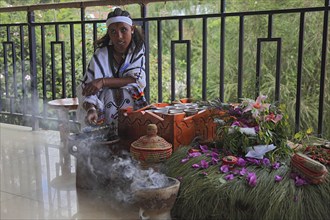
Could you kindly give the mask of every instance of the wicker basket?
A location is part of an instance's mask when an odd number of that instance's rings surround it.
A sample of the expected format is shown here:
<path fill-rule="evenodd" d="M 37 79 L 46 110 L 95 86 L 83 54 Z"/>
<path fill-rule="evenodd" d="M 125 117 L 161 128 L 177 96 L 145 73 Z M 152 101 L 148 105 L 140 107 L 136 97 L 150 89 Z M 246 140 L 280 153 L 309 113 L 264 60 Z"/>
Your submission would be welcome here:
<path fill-rule="evenodd" d="M 171 156 L 172 152 L 172 146 L 171 146 L 164 148 L 144 148 L 138 147 L 131 145 L 130 150 L 130 152 L 133 158 L 142 162 L 147 163 L 157 163 L 166 161 Z"/>

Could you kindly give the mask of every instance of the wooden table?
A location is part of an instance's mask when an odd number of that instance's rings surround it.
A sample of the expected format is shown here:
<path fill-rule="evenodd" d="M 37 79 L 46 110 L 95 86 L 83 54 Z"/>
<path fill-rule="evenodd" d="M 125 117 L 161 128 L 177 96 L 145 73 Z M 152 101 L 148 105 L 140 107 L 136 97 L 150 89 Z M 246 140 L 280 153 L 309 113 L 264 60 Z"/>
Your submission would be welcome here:
<path fill-rule="evenodd" d="M 57 111 L 59 122 L 59 128 L 61 141 L 66 144 L 67 137 L 70 133 L 69 118 L 69 112 L 72 111 L 76 111 L 78 107 L 79 103 L 79 102 L 78 98 L 65 98 L 61 99 L 57 99 L 49 101 L 48 104 L 50 106 Z"/>
<path fill-rule="evenodd" d="M 60 153 L 63 159 L 64 160 L 60 162 L 62 167 L 70 166 L 71 162 L 70 157 L 68 146 L 68 138 L 70 134 L 70 129 L 69 112 L 72 111 L 76 111 L 78 107 L 79 103 L 78 98 L 65 98 L 61 99 L 57 99 L 49 101 L 48 104 L 49 106 L 57 111 L 57 113 L 59 121 L 59 125 L 60 139 L 64 146 L 60 149 Z"/>

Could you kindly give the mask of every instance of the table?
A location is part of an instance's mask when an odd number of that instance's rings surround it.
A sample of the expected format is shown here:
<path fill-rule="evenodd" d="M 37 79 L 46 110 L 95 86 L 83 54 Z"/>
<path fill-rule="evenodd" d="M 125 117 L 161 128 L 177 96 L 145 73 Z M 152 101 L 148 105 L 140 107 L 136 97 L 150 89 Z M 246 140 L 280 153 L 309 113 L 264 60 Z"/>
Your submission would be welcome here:
<path fill-rule="evenodd" d="M 57 111 L 58 116 L 60 124 L 59 125 L 60 136 L 61 142 L 66 143 L 68 135 L 70 134 L 69 117 L 69 112 L 72 111 L 76 111 L 78 107 L 79 103 L 79 102 L 78 98 L 65 98 L 61 99 L 57 99 L 49 101 L 48 104 L 50 106 Z"/>
<path fill-rule="evenodd" d="M 76 111 L 78 107 L 79 103 L 79 102 L 78 98 L 64 98 L 62 99 L 57 99 L 49 101 L 48 104 L 49 106 L 57 111 L 57 113 L 59 121 L 59 125 L 60 139 L 63 144 L 63 146 L 60 150 L 61 157 L 64 159 L 60 162 L 62 167 L 70 166 L 71 164 L 70 156 L 68 146 L 68 138 L 70 134 L 70 128 L 69 115 L 70 111 Z"/>

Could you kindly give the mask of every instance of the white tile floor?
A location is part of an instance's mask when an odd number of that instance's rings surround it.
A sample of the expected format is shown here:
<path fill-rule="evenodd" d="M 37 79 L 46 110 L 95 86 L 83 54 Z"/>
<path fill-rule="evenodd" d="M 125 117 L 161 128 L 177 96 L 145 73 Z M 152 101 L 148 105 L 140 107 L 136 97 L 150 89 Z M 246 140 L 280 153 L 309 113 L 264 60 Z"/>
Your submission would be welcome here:
<path fill-rule="evenodd" d="M 1 179 L 0 201 L 1 211 L 0 219 L 121 219 L 125 220 L 132 219 L 138 219 L 138 210 L 133 208 L 124 208 L 118 204 L 102 200 L 96 195 L 87 191 L 83 193 L 77 192 L 75 184 L 75 158 L 70 155 L 70 166 L 65 169 L 63 165 L 63 156 L 60 150 L 62 146 L 58 131 L 44 131 L 46 130 L 34 131 L 28 127 L 17 126 L 0 123 L 1 157 L 0 169 Z"/>

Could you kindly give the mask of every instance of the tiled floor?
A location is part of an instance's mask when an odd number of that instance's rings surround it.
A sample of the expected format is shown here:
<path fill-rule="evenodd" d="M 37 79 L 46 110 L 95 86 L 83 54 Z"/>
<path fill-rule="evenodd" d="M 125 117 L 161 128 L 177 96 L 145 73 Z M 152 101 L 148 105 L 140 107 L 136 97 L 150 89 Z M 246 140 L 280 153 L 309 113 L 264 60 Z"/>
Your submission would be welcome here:
<path fill-rule="evenodd" d="M 138 210 L 134 208 L 124 208 L 120 204 L 99 198 L 100 196 L 92 192 L 86 191 L 82 193 L 76 190 L 75 180 L 75 158 L 70 156 L 69 162 L 70 166 L 63 166 L 63 155 L 61 150 L 62 146 L 58 131 L 44 131 L 46 130 L 34 131 L 28 127 L 17 126 L 0 123 L 1 143 L 1 161 L 0 165 L 1 179 L 1 201 L 0 199 L 1 212 L 0 219 L 125 219 L 138 219 Z"/>

